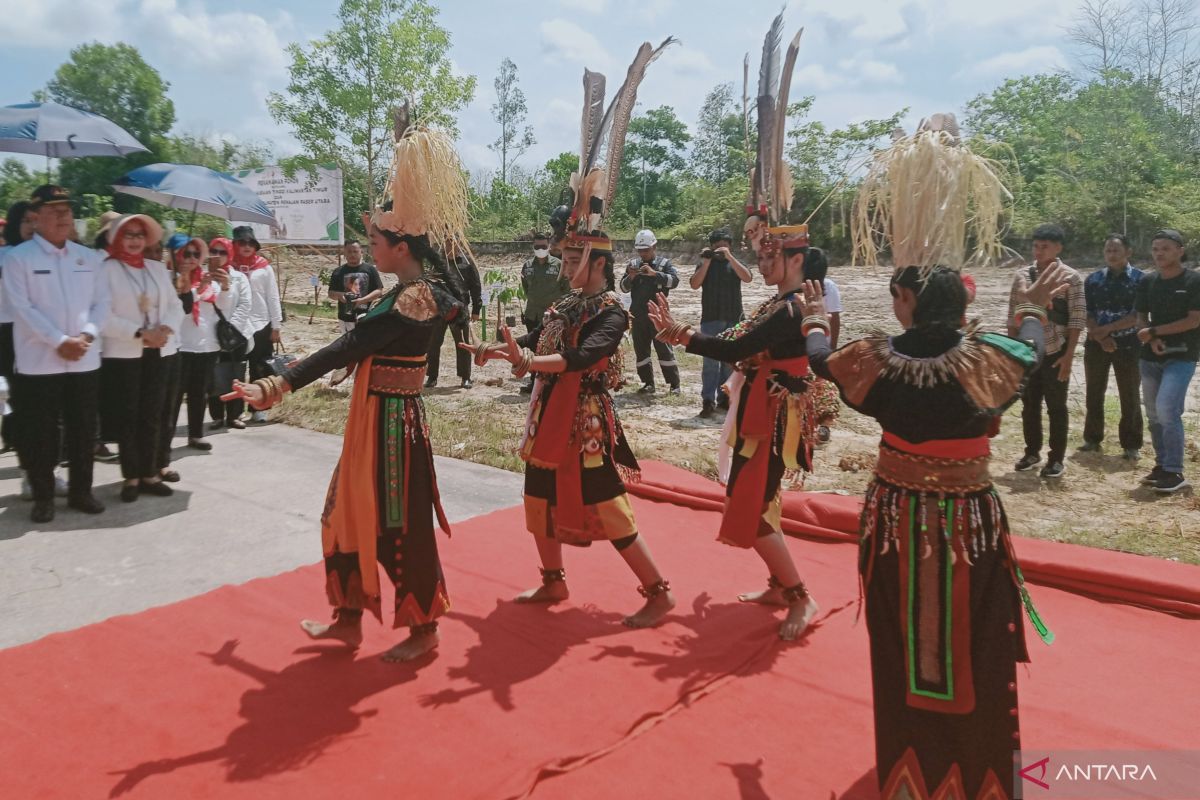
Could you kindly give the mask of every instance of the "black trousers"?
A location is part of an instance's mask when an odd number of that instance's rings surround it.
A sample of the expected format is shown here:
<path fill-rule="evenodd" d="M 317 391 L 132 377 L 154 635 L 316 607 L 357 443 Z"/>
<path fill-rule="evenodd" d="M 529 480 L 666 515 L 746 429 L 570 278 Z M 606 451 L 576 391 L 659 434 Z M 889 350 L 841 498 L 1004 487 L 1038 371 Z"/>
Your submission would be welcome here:
<path fill-rule="evenodd" d="M 180 375 L 177 394 L 174 406 L 177 419 L 185 395 L 187 400 L 188 439 L 198 439 L 204 436 L 204 417 L 218 353 L 197 353 L 181 352 Z"/>
<path fill-rule="evenodd" d="M 172 444 L 179 415 L 179 392 L 182 361 L 182 354 L 176 353 L 162 359 L 165 401 L 163 405 L 160 429 L 159 444 L 156 464 L 160 472 L 170 465 Z"/>
<path fill-rule="evenodd" d="M 274 373 L 268 363 L 273 355 L 273 344 L 271 340 L 271 327 L 269 323 L 253 335 L 253 346 L 248 355 L 249 365 L 249 376 L 251 381 L 272 376 Z"/>
<path fill-rule="evenodd" d="M 18 438 L 35 502 L 51 502 L 54 496 L 54 471 L 59 455 L 59 424 L 63 425 L 69 470 L 69 493 L 72 498 L 90 496 L 93 480 L 93 458 L 98 410 L 99 369 L 87 372 L 13 376 L 20 407 L 22 433 Z"/>
<path fill-rule="evenodd" d="M 219 396 L 231 392 L 233 380 L 246 381 L 247 362 L 241 354 L 235 355 L 229 353 L 221 352 L 214 367 L 213 381 L 208 406 L 211 418 L 218 422 L 231 422 L 241 417 L 245 410 L 245 402 L 241 399 L 222 401 Z"/>
<path fill-rule="evenodd" d="M 118 445 L 122 475 L 126 480 L 153 477 L 159 473 L 159 455 L 163 430 L 164 407 L 167 403 L 165 360 L 158 349 L 146 348 L 140 358 L 103 358 L 100 373 L 103 427 L 112 432 Z"/>
<path fill-rule="evenodd" d="M 1084 361 L 1086 381 L 1086 413 L 1083 437 L 1086 443 L 1099 443 L 1104 439 L 1105 425 L 1105 405 L 1110 367 L 1115 375 L 1121 411 L 1118 432 L 1120 444 L 1123 449 L 1138 449 L 1144 444 L 1144 430 L 1142 408 L 1140 397 L 1141 378 L 1139 362 L 1139 349 L 1118 349 L 1113 352 L 1107 352 L 1096 342 L 1090 340 L 1085 344 Z"/>
<path fill-rule="evenodd" d="M 648 316 L 634 315 L 632 319 L 632 335 L 639 378 L 643 384 L 653 386 L 655 382 L 651 357 L 651 344 L 656 354 L 664 379 L 670 387 L 680 387 L 680 375 L 673 349 L 665 343 L 655 338 L 656 331 Z"/>
<path fill-rule="evenodd" d="M 472 368 L 472 357 L 470 353 L 458 348 L 458 344 L 469 341 L 469 321 L 464 323 L 446 323 L 442 321 L 435 324 L 431 337 L 427 358 L 427 377 L 436 379 L 439 373 L 441 349 L 448 327 L 455 346 L 457 375 L 460 379 L 467 380 L 471 378 Z"/>
<path fill-rule="evenodd" d="M 1061 350 L 1054 354 L 1048 354 L 1031 376 L 1023 397 L 1022 416 L 1026 455 L 1039 456 L 1043 445 L 1042 404 L 1046 407 L 1049 420 L 1049 449 L 1047 463 L 1062 462 L 1065 457 L 1069 426 L 1069 416 L 1067 404 L 1069 381 L 1060 381 L 1057 376 L 1058 367 L 1056 363 L 1062 354 Z"/>

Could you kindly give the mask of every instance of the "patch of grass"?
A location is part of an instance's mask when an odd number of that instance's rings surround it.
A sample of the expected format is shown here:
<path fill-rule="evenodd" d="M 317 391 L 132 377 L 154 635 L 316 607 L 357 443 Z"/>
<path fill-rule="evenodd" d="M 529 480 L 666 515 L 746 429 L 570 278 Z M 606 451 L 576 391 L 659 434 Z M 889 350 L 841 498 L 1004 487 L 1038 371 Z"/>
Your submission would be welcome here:
<path fill-rule="evenodd" d="M 286 315 L 290 318 L 302 319 L 307 320 L 311 315 L 323 319 L 337 319 L 337 311 L 336 307 L 326 307 L 322 305 L 315 306 L 315 315 L 313 314 L 314 306 L 310 303 L 304 303 L 285 301 L 282 304 L 284 308 Z"/>
<path fill-rule="evenodd" d="M 1048 530 L 1036 530 L 1029 533 L 1038 538 L 1200 565 L 1200 533 L 1186 531 L 1176 519 L 1165 518 L 1160 523 L 1148 522 L 1140 524 L 1125 523 L 1111 528 L 1078 527 L 1065 523 Z"/>

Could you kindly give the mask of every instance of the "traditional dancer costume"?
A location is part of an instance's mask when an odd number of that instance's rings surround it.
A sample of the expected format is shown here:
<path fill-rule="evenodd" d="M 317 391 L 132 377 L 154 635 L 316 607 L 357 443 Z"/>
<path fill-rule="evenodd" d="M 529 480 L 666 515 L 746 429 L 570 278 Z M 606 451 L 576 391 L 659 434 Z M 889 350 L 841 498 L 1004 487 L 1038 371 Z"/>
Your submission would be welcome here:
<path fill-rule="evenodd" d="M 330 483 L 322 518 L 327 594 L 336 619 L 357 619 L 365 608 L 381 619 L 381 593 L 377 561 L 395 586 L 395 627 L 409 626 L 417 636 L 435 631 L 437 619 L 449 610 L 449 600 L 435 539 L 434 516 L 447 535 L 451 531 L 440 504 L 429 432 L 421 397 L 430 338 L 436 327 L 466 312 L 444 285 L 425 276 L 400 282 L 375 303 L 354 329 L 276 377 L 256 381 L 270 402 L 277 402 L 285 389 L 297 390 L 331 371 L 348 368 L 356 371 L 342 453 Z M 400 120 L 385 205 L 364 222 L 380 231 L 427 245 L 411 251 L 419 258 L 437 257 L 427 243 L 462 236 L 466 225 L 466 190 L 451 139 L 439 132 L 410 128 Z"/>
<path fill-rule="evenodd" d="M 604 76 L 585 69 L 583 82 L 585 98 L 579 170 L 571 176 L 570 212 L 557 231 L 565 263 L 577 252 L 582 270 L 590 270 L 597 255 L 607 255 L 608 288 L 587 296 L 578 288 L 552 305 L 535 328 L 515 341 L 524 351 L 523 361 L 514 366 L 514 374 L 521 378 L 532 370 L 536 374 L 520 455 L 526 463 L 524 498 L 528 530 L 535 536 L 584 547 L 598 540 L 610 540 L 620 552 L 633 545 L 639 535 L 624 483 L 639 476 L 639 465 L 625 437 L 610 392 L 624 381 L 620 343 L 631 322 L 612 285 L 612 243 L 600 229 L 617 184 L 626 129 L 646 67 L 674 40 L 669 38 L 656 48 L 643 44 L 629 69 L 624 83 L 604 110 Z M 537 372 L 534 357 L 560 355 L 565 362 L 565 372 Z M 638 587 L 644 597 L 653 598 L 668 592 L 670 584 L 661 579 Z M 542 569 L 544 586 L 565 580 L 564 569 Z"/>
<path fill-rule="evenodd" d="M 1041 308 L 1021 306 L 1021 341 L 948 323 L 916 324 L 900 336 L 870 335 L 830 353 L 824 317 L 804 318 L 810 364 L 815 373 L 836 383 L 846 405 L 879 421 L 883 430 L 878 461 L 862 514 L 860 568 L 871 648 L 878 778 L 884 799 L 969 798 L 973 800 L 1002 800 L 1013 795 L 1013 751 L 1020 748 L 1015 663 L 1028 660 L 1021 616 L 1023 605 L 1044 641 L 1053 640 L 1034 610 L 1015 559 L 1004 509 L 988 475 L 989 439 L 998 429 L 999 416 L 1019 397 L 1024 381 L 1041 356 Z M 967 295 L 958 276 L 968 228 L 983 251 L 996 239 L 996 212 L 1006 193 L 991 164 L 958 145 L 950 117 L 897 142 L 875 162 L 859 197 L 860 225 L 854 230 L 858 252 L 875 264 L 875 236 L 886 236 L 898 265 L 892 289 L 910 288 L 918 298 L 935 283 L 952 289 L 962 315 Z M 958 226 L 944 218 L 969 205 L 982 217 Z M 901 210 L 901 201 L 922 207 Z"/>

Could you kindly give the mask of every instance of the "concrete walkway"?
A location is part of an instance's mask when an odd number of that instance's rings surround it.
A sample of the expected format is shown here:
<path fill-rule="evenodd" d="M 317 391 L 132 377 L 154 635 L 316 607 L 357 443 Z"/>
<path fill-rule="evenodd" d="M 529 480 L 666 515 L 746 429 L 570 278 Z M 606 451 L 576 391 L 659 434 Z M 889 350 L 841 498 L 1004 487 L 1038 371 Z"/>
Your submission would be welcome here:
<path fill-rule="evenodd" d="M 342 448 L 342 438 L 273 424 L 210 434 L 214 449 L 207 454 L 177 446 L 174 466 L 183 476 L 171 498 L 142 497 L 134 504 L 121 503 L 119 466 L 96 463 L 95 494 L 108 508 L 102 515 L 90 516 L 66 509 L 64 500 L 58 499 L 56 520 L 38 528 L 28 519 L 32 503 L 19 500 L 20 480 L 15 456 L 10 453 L 0 457 L 0 649 L 34 640 L 46 635 L 194 596 L 224 585 L 277 574 L 321 560 L 319 519 L 329 478 Z M 520 502 L 522 476 L 469 462 L 439 458 L 436 463 L 444 506 L 452 523 Z"/>

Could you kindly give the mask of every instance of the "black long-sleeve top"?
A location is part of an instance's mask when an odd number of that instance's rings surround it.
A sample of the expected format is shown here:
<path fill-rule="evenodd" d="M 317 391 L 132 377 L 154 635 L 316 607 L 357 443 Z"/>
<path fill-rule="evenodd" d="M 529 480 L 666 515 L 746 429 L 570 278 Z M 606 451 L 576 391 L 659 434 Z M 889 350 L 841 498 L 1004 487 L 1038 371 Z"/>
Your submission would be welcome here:
<path fill-rule="evenodd" d="M 284 371 L 281 376 L 289 385 L 293 391 L 309 384 L 328 372 L 355 364 L 370 355 L 414 358 L 425 356 L 435 324 L 440 320 L 453 320 L 461 310 L 461 305 L 444 290 L 435 284 L 420 282 L 431 288 L 424 309 L 405 308 L 415 316 L 409 316 L 395 309 L 397 290 L 388 293 L 378 303 L 392 305 L 378 313 L 375 308 L 360 320 L 355 327 L 330 344 Z"/>
<path fill-rule="evenodd" d="M 577 346 L 564 348 L 558 352 L 566 360 L 567 371 L 586 371 L 605 358 L 614 354 L 620 345 L 622 337 L 629 324 L 627 313 L 618 305 L 611 305 L 601 310 L 582 325 Z M 519 346 L 536 350 L 545 324 L 538 326 L 525 335 L 515 339 Z"/>
<path fill-rule="evenodd" d="M 989 391 L 985 396 L 977 386 L 974 393 L 959 379 L 942 379 L 929 385 L 906 379 L 902 373 L 885 375 L 874 348 L 887 348 L 900 358 L 899 363 L 938 358 L 965 344 L 963 332 L 944 329 L 914 329 L 873 345 L 864 340 L 853 342 L 836 351 L 852 361 L 831 369 L 831 359 L 836 357 L 824 332 L 818 329 L 808 334 L 806 346 L 810 367 L 816 375 L 836 382 L 847 405 L 877 420 L 884 430 L 910 442 L 917 443 L 933 440 L 973 438 L 989 434 L 992 417 L 1000 414 L 1019 397 L 1022 384 L 1019 379 L 1022 372 L 1026 375 L 1032 367 L 1007 372 L 1008 377 L 980 381 L 980 386 Z M 1043 330 L 1039 319 L 1027 318 L 1020 327 L 1019 338 L 1035 347 L 1037 362 L 1044 356 Z M 977 347 L 983 359 L 1001 359 L 995 364 L 1008 365 L 1012 359 L 971 334 L 969 346 Z M 987 360 L 963 368 L 975 370 L 991 368 Z"/>
<path fill-rule="evenodd" d="M 766 319 L 751 326 L 743 336 L 727 339 L 707 335 L 694 331 L 685 349 L 688 352 L 732 364 L 743 361 L 759 353 L 765 352 L 773 359 L 791 359 L 806 355 L 806 343 L 801 333 L 799 309 L 792 302 L 786 302 L 781 305 Z"/>
<path fill-rule="evenodd" d="M 679 275 L 669 259 L 657 255 L 651 262 L 644 262 L 639 258 L 629 261 L 627 268 L 639 269 L 644 266 L 651 266 L 656 274 L 652 275 L 635 274 L 631 277 L 628 271 L 621 277 L 620 284 L 621 290 L 631 294 L 630 312 L 636 316 L 647 316 L 649 302 L 658 294 L 669 295 L 669 291 L 679 285 Z"/>

